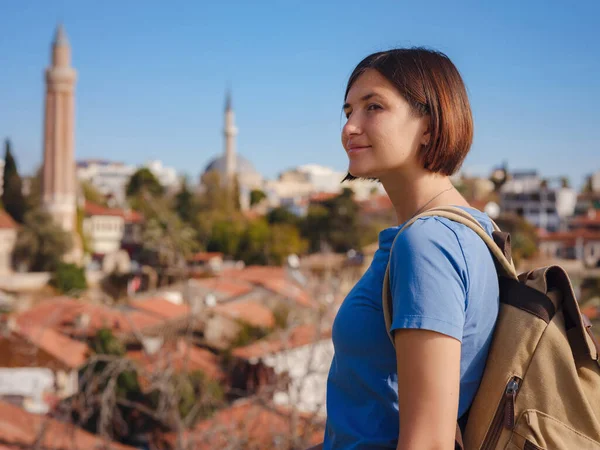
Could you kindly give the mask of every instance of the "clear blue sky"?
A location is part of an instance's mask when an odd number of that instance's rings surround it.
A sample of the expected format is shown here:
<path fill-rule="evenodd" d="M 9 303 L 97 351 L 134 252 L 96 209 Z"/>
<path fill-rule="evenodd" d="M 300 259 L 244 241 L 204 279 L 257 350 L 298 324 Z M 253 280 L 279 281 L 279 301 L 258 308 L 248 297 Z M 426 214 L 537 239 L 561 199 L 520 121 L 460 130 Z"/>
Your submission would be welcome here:
<path fill-rule="evenodd" d="M 0 138 L 11 137 L 21 171 L 32 172 L 42 160 L 43 71 L 49 61 L 50 45 L 57 22 L 63 22 L 72 47 L 74 64 L 79 77 L 76 89 L 76 159 L 99 157 L 136 164 L 156 158 L 196 178 L 211 158 L 222 151 L 223 106 L 226 87 L 230 82 L 239 133 L 238 148 L 265 176 L 274 177 L 281 171 L 300 164 L 319 163 L 344 171 L 347 160 L 339 142 L 345 81 L 356 63 L 368 53 L 395 46 L 426 45 L 445 51 L 459 68 L 467 84 L 475 119 L 475 142 L 464 167 L 483 172 L 505 160 L 511 168 L 535 168 L 548 176 L 568 175 L 579 186 L 584 175 L 600 169 L 600 1 L 594 0 L 573 2 L 553 1 L 452 2 L 448 1 L 325 1 L 299 0 L 219 2 L 197 1 L 18 1 L 0 0 Z"/>

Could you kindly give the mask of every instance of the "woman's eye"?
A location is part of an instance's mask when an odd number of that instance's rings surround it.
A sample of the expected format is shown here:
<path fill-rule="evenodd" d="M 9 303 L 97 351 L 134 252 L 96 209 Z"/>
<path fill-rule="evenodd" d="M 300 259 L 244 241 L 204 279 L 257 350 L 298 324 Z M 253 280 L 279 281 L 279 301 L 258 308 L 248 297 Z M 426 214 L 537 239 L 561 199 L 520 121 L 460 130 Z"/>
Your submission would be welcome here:
<path fill-rule="evenodd" d="M 380 105 L 376 104 L 370 104 L 367 106 L 367 110 L 370 111 L 375 110 L 382 109 Z"/>
<path fill-rule="evenodd" d="M 351 114 L 351 112 L 345 112 L 344 114 L 347 120 L 348 118 L 349 120 L 349 118 Z"/>

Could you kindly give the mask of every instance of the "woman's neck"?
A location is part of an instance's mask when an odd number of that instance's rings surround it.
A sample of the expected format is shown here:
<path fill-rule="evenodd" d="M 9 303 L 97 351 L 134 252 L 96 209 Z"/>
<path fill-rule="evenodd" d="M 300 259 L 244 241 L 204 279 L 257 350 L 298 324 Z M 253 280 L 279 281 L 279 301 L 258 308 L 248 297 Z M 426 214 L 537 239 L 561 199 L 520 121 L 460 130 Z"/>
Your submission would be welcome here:
<path fill-rule="evenodd" d="M 381 181 L 394 207 L 396 213 L 398 224 L 404 223 L 418 213 L 433 207 L 450 204 L 464 206 L 469 206 L 467 201 L 462 196 L 453 186 L 448 176 L 432 173 L 423 169 L 391 174 L 385 177 Z"/>

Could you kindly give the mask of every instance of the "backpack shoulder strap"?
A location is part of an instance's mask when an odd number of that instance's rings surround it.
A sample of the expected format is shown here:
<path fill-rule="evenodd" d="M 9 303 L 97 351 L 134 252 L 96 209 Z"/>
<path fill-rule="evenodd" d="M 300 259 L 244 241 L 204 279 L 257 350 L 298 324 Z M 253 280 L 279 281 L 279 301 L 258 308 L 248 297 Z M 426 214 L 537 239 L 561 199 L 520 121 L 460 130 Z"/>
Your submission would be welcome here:
<path fill-rule="evenodd" d="M 498 267 L 504 276 L 517 280 L 518 278 L 516 270 L 513 261 L 507 259 L 504 253 L 482 226 L 472 215 L 462 209 L 455 207 L 445 206 L 447 207 L 433 208 L 418 215 L 413 218 L 404 225 L 397 234 L 392 244 L 390 251 L 390 259 L 396 241 L 401 234 L 405 230 L 421 218 L 434 216 L 439 217 L 443 217 L 466 226 L 472 230 L 485 242 L 493 256 L 498 263 Z M 393 345 L 394 339 L 390 332 L 393 308 L 390 285 L 390 265 L 388 260 L 388 263 L 384 277 L 382 301 L 386 330 Z M 493 228 L 498 228 L 495 224 Z"/>

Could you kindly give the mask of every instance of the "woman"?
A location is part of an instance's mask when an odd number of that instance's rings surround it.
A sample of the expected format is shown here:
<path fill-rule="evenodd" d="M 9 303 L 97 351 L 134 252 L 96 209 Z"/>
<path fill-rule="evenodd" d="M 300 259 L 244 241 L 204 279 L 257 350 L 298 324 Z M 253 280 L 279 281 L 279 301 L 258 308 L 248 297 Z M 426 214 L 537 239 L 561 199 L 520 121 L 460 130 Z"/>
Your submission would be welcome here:
<path fill-rule="evenodd" d="M 391 50 L 370 55 L 359 64 L 351 75 L 346 89 L 344 109 L 347 120 L 342 132 L 342 142 L 349 159 L 349 178 L 379 179 L 392 201 L 399 225 L 382 231 L 379 236 L 379 248 L 370 267 L 345 299 L 334 322 L 332 335 L 335 351 L 327 386 L 327 421 L 324 443 L 314 448 L 333 449 L 399 449 L 404 450 L 453 449 L 457 421 L 468 411 L 481 379 L 499 307 L 498 279 L 492 257 L 483 241 L 472 231 L 463 225 L 438 217 L 421 218 L 399 236 L 390 255 L 392 243 L 402 225 L 420 212 L 433 207 L 452 205 L 465 208 L 492 234 L 491 221 L 485 214 L 472 209 L 448 178 L 458 170 L 469 150 L 473 134 L 472 117 L 464 83 L 454 64 L 442 53 L 419 48 Z M 382 284 L 388 260 L 390 265 L 390 283 L 393 300 L 392 331 L 394 346 L 388 338 L 381 304 Z"/>

